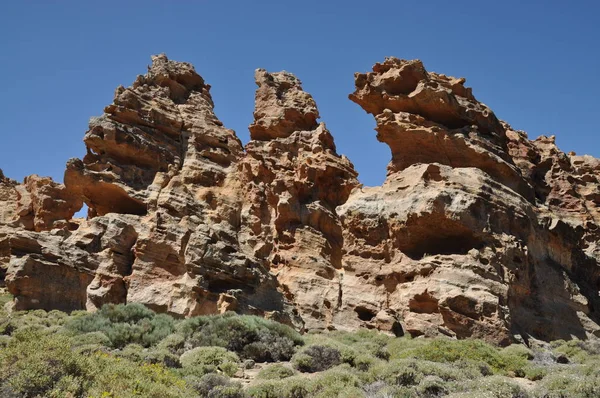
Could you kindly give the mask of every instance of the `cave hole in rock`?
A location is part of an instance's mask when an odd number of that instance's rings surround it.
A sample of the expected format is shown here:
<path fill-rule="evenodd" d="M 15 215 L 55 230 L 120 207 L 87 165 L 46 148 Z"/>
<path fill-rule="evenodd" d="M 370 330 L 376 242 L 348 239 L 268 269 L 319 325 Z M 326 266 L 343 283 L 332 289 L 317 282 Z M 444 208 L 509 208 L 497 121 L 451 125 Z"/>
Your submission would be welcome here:
<path fill-rule="evenodd" d="M 249 294 L 255 290 L 244 281 L 240 281 L 231 279 L 209 279 L 208 282 L 208 290 L 215 293 L 225 293 L 232 290 L 241 290 Z"/>
<path fill-rule="evenodd" d="M 89 210 L 87 214 L 89 219 L 97 215 L 100 216 L 110 213 L 129 214 L 142 216 L 147 214 L 147 206 L 143 201 L 132 198 L 125 190 L 113 184 L 106 183 L 102 183 L 87 188 L 84 192 L 84 196 L 87 198 L 86 203 Z"/>
<path fill-rule="evenodd" d="M 435 255 L 467 254 L 472 249 L 480 249 L 483 245 L 482 239 L 475 235 L 473 231 L 457 221 L 452 220 L 433 215 L 427 215 L 411 222 L 401 232 L 398 237 L 398 246 L 401 251 L 412 259 L 419 260 L 426 256 Z"/>
<path fill-rule="evenodd" d="M 400 337 L 404 336 L 405 333 L 403 328 L 400 322 L 396 321 L 393 322 L 391 330 L 392 332 L 396 337 Z"/>
<path fill-rule="evenodd" d="M 375 312 L 367 308 L 361 306 L 357 306 L 354 310 L 357 314 L 360 320 L 365 321 L 370 321 L 376 316 Z"/>
<path fill-rule="evenodd" d="M 438 300 L 426 291 L 421 294 L 418 294 L 409 300 L 409 309 L 411 312 L 428 314 L 435 313 L 439 311 Z"/>

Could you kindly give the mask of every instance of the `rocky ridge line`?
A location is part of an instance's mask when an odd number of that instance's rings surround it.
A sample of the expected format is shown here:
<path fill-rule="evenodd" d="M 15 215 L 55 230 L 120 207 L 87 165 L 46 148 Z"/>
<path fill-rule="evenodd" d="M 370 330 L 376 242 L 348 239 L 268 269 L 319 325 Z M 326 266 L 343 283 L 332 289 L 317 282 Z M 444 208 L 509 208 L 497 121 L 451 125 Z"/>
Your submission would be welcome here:
<path fill-rule="evenodd" d="M 68 160 L 64 185 L 33 175 L 21 185 L 0 175 L 0 275 L 15 298 L 14 309 L 94 309 L 109 302 L 140 302 L 155 310 L 183 317 L 229 311 L 257 314 L 290 324 L 302 330 L 374 328 L 396 334 L 478 337 L 503 344 L 520 339 L 588 338 L 600 335 L 598 292 L 599 288 L 600 160 L 590 157 L 562 153 L 549 136 L 533 140 L 498 119 L 459 79 L 427 71 L 421 62 L 390 58 L 355 76 L 356 90 L 349 98 L 375 117 L 377 138 L 390 147 L 392 155 L 386 180 L 380 187 L 362 187 L 350 160 L 337 154 L 333 136 L 321 122 L 314 98 L 303 90 L 300 80 L 288 72 L 256 71 L 257 93 L 250 141 L 244 149 L 233 131 L 225 128 L 214 114 L 210 88 L 190 64 L 172 61 L 160 54 L 130 88 L 119 87 L 103 115 L 92 119 L 84 140 L 88 153 L 83 159 Z M 84 201 L 90 210 L 86 220 L 72 220 Z"/>

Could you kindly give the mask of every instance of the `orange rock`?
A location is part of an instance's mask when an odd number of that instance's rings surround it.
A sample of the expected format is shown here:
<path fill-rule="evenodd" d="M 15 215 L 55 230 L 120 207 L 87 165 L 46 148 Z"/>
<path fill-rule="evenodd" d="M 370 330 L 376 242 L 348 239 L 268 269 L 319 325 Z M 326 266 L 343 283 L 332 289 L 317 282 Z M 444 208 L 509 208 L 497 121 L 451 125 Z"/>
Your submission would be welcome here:
<path fill-rule="evenodd" d="M 256 70 L 256 103 L 250 141 L 244 149 L 233 131 L 225 128 L 214 114 L 210 88 L 190 64 L 172 61 L 161 55 L 153 57 L 147 74 L 138 77 L 130 88 L 119 87 L 103 115 L 92 119 L 84 140 L 89 153 L 82 159 L 68 160 L 64 186 L 34 175 L 19 184 L 0 175 L 0 269 L 18 309 L 96 309 L 105 303 L 140 302 L 155 310 L 183 317 L 232 311 L 265 316 L 304 330 L 371 328 L 397 335 L 477 337 L 503 344 L 519 339 L 549 339 L 600 336 L 600 268 L 599 159 L 560 152 L 551 136 L 530 141 L 524 132 L 514 130 L 474 97 L 464 80 L 427 71 L 421 62 L 391 58 L 374 66 L 372 72 L 355 75 L 356 91 L 349 97 L 375 117 L 377 138 L 390 146 L 392 155 L 386 180 L 380 187 L 362 187 L 351 162 L 336 151 L 333 136 L 319 119 L 317 104 L 292 73 Z M 70 220 L 84 201 L 89 209 L 88 220 Z"/>

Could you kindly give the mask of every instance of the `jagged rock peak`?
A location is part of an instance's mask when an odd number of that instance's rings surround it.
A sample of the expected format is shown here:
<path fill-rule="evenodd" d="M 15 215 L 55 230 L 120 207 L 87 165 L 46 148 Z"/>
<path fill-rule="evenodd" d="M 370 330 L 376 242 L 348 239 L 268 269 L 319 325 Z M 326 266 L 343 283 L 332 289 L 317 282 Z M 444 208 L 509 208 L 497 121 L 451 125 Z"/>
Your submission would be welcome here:
<path fill-rule="evenodd" d="M 210 87 L 196 72 L 191 64 L 172 61 L 163 54 L 153 57 L 147 74 L 138 76 L 132 87 L 117 87 L 113 103 L 105 108 L 102 116 L 90 120 L 89 129 L 83 138 L 89 153 L 82 160 L 74 159 L 69 161 L 64 182 L 84 199 L 92 214 L 103 215 L 111 212 L 143 215 L 148 212 L 148 208 L 156 205 L 157 194 L 176 174 L 181 173 L 185 181 L 210 185 L 224 178 L 225 169 L 242 150 L 241 144 L 233 131 L 224 128 L 213 112 L 214 105 L 209 92 Z"/>
<path fill-rule="evenodd" d="M 445 75 L 432 72 L 427 72 L 420 60 L 407 61 L 391 57 L 382 62 L 374 65 L 372 73 L 356 73 L 355 78 L 356 91 L 350 95 L 350 99 L 358 104 L 369 113 L 376 115 L 383 113 L 387 109 L 396 112 L 406 112 L 422 116 L 430 121 L 438 123 L 452 129 L 475 125 L 484 133 L 498 133 L 503 131 L 502 125 L 491 110 L 485 105 L 477 101 L 473 95 L 471 89 L 464 86 L 466 79 L 449 77 Z"/>
<path fill-rule="evenodd" d="M 251 138 L 255 140 L 265 140 L 286 137 L 295 131 L 303 130 L 307 131 L 315 129 L 318 124 L 319 113 L 313 97 L 302 89 L 301 81 L 291 73 L 285 71 L 274 73 L 270 73 L 263 69 L 257 69 L 255 73 L 255 80 L 258 87 L 255 99 L 254 123 L 249 127 Z"/>
<path fill-rule="evenodd" d="M 155 55 L 151 57 L 152 63 L 148 68 L 148 73 L 144 76 L 139 76 L 133 86 L 135 88 L 141 84 L 153 84 L 169 88 L 171 98 L 176 102 L 182 101 L 192 91 L 201 91 L 206 90 L 207 94 L 210 87 L 205 82 L 203 78 L 196 72 L 194 67 L 189 63 L 169 60 L 167 56 L 164 54 Z"/>
<path fill-rule="evenodd" d="M 14 180 L 5 176 L 2 169 L 0 169 L 0 183 L 10 185 L 15 185 L 17 182 Z"/>
<path fill-rule="evenodd" d="M 388 167 L 388 179 L 398 172 L 416 164 L 425 163 L 439 163 L 461 168 L 472 167 L 481 169 L 498 181 L 530 200 L 534 197 L 533 190 L 522 178 L 508 153 L 506 132 L 505 127 L 487 106 L 477 101 L 469 88 L 464 87 L 465 78 L 455 78 L 427 71 L 420 60 L 409 61 L 389 58 L 382 63 L 375 64 L 372 72 L 355 74 L 355 92 L 348 97 L 375 117 L 378 140 L 389 145 L 392 153 L 392 159 Z"/>

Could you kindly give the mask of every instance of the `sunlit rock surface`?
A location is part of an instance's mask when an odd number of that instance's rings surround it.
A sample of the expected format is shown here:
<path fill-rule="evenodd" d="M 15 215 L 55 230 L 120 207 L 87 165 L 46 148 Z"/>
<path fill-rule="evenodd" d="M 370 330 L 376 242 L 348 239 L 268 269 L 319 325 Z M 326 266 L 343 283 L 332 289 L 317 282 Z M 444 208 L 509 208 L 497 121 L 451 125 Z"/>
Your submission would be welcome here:
<path fill-rule="evenodd" d="M 398 335 L 477 337 L 503 344 L 519 339 L 587 338 L 599 335 L 600 231 L 600 160 L 559 151 L 552 136 L 529 140 L 524 132 L 514 130 L 474 97 L 464 80 L 427 71 L 421 62 L 390 58 L 374 66 L 372 72 L 355 74 L 356 90 L 349 97 L 375 118 L 377 138 L 390 147 L 392 155 L 386 180 L 380 187 L 362 187 L 350 159 L 337 153 L 333 135 L 319 119 L 318 106 L 297 77 L 287 72 L 256 71 L 256 102 L 249 143 L 244 148 L 234 132 L 223 125 L 214 113 L 210 87 L 190 64 L 168 60 L 165 55 L 154 56 L 146 74 L 138 76 L 131 87 L 116 89 L 114 101 L 101 116 L 92 118 L 84 140 L 88 155 L 68 161 L 63 186 L 46 177 L 28 176 L 22 184 L 0 175 L 0 277 L 14 296 L 15 309 L 94 310 L 106 303 L 140 302 L 153 309 L 183 317 L 232 311 L 269 317 L 304 330 L 374 328 Z M 72 219 L 85 202 L 88 208 L 88 219 Z"/>

